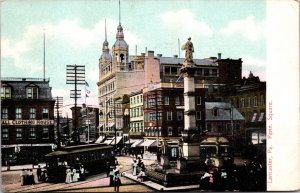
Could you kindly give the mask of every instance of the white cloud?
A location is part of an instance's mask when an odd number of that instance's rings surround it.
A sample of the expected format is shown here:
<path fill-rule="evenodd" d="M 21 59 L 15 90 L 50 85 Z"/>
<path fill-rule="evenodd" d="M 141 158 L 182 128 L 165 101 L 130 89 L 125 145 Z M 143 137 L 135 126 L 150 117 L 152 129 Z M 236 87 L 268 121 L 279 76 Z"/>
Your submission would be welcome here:
<path fill-rule="evenodd" d="M 256 21 L 254 16 L 248 16 L 247 18 L 240 20 L 231 21 L 228 25 L 220 30 L 220 33 L 224 35 L 232 35 L 239 34 L 245 38 L 250 40 L 255 41 L 265 37 L 265 21 L 260 21 L 262 22 Z"/>
<path fill-rule="evenodd" d="M 213 32 L 207 23 L 200 21 L 195 18 L 195 14 L 189 10 L 184 9 L 176 12 L 167 12 L 162 14 L 161 17 L 163 23 L 167 28 L 172 29 L 176 29 L 179 34 L 181 30 L 182 31 L 186 32 L 186 29 L 198 35 L 200 34 L 207 37 L 211 37 Z"/>
<path fill-rule="evenodd" d="M 243 62 L 243 66 L 251 67 L 256 68 L 261 68 L 266 66 L 266 60 L 258 59 L 260 58 L 255 58 L 251 56 L 243 56 L 242 58 Z"/>

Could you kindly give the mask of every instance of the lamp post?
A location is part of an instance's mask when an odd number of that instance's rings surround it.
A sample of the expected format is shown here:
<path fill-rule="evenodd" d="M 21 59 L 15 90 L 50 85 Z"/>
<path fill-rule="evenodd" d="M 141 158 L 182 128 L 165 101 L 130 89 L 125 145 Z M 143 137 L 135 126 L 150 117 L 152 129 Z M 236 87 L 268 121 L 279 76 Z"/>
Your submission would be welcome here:
<path fill-rule="evenodd" d="M 88 141 L 87 139 L 89 145 L 90 137 L 89 139 L 90 133 L 89 135 L 90 127 L 90 120 L 87 116 L 86 118 L 87 132 L 88 132 L 87 137 Z"/>

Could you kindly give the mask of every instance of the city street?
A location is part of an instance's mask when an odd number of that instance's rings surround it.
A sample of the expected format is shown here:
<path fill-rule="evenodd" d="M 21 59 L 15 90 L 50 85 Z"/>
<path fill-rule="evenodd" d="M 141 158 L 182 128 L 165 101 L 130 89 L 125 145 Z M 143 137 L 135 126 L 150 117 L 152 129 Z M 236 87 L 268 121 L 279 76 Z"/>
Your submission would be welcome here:
<path fill-rule="evenodd" d="M 21 166 L 15 166 L 11 168 L 12 171 L 2 171 L 2 192 L 37 192 L 54 191 L 86 192 L 109 192 L 113 191 L 113 187 L 109 187 L 109 179 L 106 175 L 106 173 L 97 174 L 97 175 L 90 176 L 84 181 L 73 183 L 68 184 L 62 183 L 55 184 L 53 183 L 36 183 L 35 185 L 31 185 L 21 186 L 20 183 L 20 172 Z M 125 192 L 150 192 L 155 191 L 148 187 L 140 184 L 125 177 L 121 177 L 122 186 L 120 187 L 120 191 Z M 132 157 L 122 156 L 116 158 L 121 166 L 120 172 L 131 172 L 131 167 Z M 144 159 L 143 161 L 145 165 L 149 165 L 155 162 L 155 158 L 154 156 L 149 160 Z M 34 169 L 34 173 L 36 174 L 36 169 Z M 14 171 L 14 168 L 19 169 Z"/>

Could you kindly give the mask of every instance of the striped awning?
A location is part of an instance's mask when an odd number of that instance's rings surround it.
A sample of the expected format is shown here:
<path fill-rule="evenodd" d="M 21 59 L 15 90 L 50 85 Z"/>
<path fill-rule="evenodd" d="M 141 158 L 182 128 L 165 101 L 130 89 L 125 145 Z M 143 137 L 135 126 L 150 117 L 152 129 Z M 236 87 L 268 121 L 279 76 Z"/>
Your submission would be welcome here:
<path fill-rule="evenodd" d="M 136 147 L 144 141 L 142 140 L 138 140 L 132 144 L 131 147 Z"/>
<path fill-rule="evenodd" d="M 140 146 L 148 147 L 155 143 L 156 141 L 157 140 L 145 140 L 144 142 L 139 145 Z M 156 144 L 157 144 L 158 143 L 156 143 Z"/>

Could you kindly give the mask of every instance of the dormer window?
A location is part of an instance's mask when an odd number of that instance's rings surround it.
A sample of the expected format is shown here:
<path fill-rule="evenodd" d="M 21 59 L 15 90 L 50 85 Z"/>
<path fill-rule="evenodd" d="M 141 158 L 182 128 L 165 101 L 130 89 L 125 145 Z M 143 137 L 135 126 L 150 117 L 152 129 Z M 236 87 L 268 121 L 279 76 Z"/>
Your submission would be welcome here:
<path fill-rule="evenodd" d="M 1 90 L 1 98 L 4 99 L 10 99 L 11 97 L 11 88 L 9 87 L 2 87 Z"/>
<path fill-rule="evenodd" d="M 39 88 L 35 87 L 29 86 L 31 87 L 27 87 L 26 90 L 26 94 L 28 99 L 37 99 L 38 97 L 38 89 Z"/>

